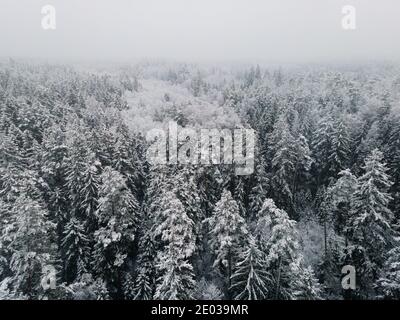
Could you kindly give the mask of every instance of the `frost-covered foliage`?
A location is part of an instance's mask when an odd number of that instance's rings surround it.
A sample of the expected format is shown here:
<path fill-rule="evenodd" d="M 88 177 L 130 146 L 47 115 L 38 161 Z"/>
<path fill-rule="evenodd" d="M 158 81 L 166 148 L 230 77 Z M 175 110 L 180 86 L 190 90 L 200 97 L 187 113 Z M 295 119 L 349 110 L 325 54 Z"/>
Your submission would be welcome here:
<path fill-rule="evenodd" d="M 387 257 L 387 261 L 385 261 L 382 273 L 377 281 L 376 287 L 381 294 L 379 298 L 388 299 L 394 299 L 398 300 L 400 297 L 400 248 L 397 247 L 388 252 Z"/>
<path fill-rule="evenodd" d="M 395 65 L 384 65 L 274 68 L 266 66 L 199 65 L 180 63 L 139 63 L 133 66 L 102 68 L 102 72 L 90 68 L 9 61 L 0 61 L 0 299 L 321 299 L 374 298 L 395 299 L 399 298 L 400 140 L 400 68 Z M 167 127 L 170 120 L 176 121 L 179 127 L 230 129 L 241 127 L 252 128 L 257 132 L 254 173 L 248 176 L 237 176 L 232 165 L 152 165 L 146 159 L 148 144 L 144 136 L 149 129 Z M 356 268 L 356 291 L 343 290 L 341 286 L 342 267 L 349 264 Z M 55 271 L 55 290 L 43 285 L 44 272 L 50 265 Z"/>
<path fill-rule="evenodd" d="M 230 290 L 236 293 L 234 299 L 241 300 L 261 300 L 267 297 L 269 290 L 269 286 L 271 281 L 270 276 L 267 270 L 267 266 L 263 252 L 259 249 L 255 240 L 252 236 L 249 240 L 249 246 L 243 250 L 239 256 L 239 260 L 236 265 L 234 274 L 232 276 L 232 284 Z"/>
<path fill-rule="evenodd" d="M 168 207 L 161 207 L 160 217 L 161 223 L 156 227 L 155 234 L 160 236 L 162 246 L 157 255 L 156 271 L 158 277 L 155 298 L 165 300 L 175 300 L 188 299 L 192 298 L 192 291 L 195 286 L 193 267 L 190 261 L 194 253 L 195 249 L 194 224 L 185 211 L 184 207 L 180 201 L 173 192 L 167 191 L 162 196 Z"/>
<path fill-rule="evenodd" d="M 207 222 L 210 229 L 209 242 L 210 240 L 210 247 L 214 253 L 214 259 L 213 266 L 221 275 L 225 282 L 226 290 L 229 290 L 231 284 L 233 268 L 237 261 L 240 249 L 242 245 L 246 245 L 246 237 L 248 233 L 245 221 L 240 215 L 239 208 L 236 202 L 229 191 L 224 190 L 220 199 L 215 206 L 214 212 Z"/>

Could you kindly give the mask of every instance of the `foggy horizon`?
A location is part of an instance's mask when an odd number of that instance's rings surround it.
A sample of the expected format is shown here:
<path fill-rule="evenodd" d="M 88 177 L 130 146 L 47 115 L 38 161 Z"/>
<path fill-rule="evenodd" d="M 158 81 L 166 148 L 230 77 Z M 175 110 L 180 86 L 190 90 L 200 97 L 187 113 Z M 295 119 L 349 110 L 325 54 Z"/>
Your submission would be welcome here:
<path fill-rule="evenodd" d="M 209 62 L 274 63 L 345 63 L 377 61 L 397 61 L 400 54 L 400 44 L 395 39 L 400 30 L 398 19 L 400 8 L 398 1 L 386 0 L 366 3 L 359 0 L 330 0 L 322 2 L 307 0 L 299 1 L 221 0 L 214 3 L 210 0 L 201 1 L 187 0 L 161 1 L 157 0 L 143 1 L 75 1 L 44 0 L 19 1 L 1 0 L 0 23 L 1 58 L 27 58 L 63 61 L 90 61 L 131 62 L 145 59 L 175 61 Z M 42 15 L 41 8 L 45 5 L 53 5 L 56 10 L 56 30 L 44 30 L 41 26 Z M 343 30 L 341 23 L 343 16 L 342 7 L 350 4 L 356 8 L 356 30 Z"/>

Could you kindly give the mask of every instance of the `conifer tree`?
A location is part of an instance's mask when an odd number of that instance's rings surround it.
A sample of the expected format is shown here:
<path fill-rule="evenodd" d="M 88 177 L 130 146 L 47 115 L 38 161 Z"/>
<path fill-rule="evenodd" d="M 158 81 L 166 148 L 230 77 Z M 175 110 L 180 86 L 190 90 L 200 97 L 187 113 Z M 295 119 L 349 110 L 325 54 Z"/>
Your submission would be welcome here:
<path fill-rule="evenodd" d="M 296 158 L 294 167 L 295 169 L 295 173 L 293 177 L 293 185 L 292 189 L 294 193 L 300 188 L 306 188 L 306 183 L 308 179 L 308 172 L 310 171 L 313 160 L 311 156 L 311 151 L 310 151 L 307 139 L 301 134 L 296 140 L 296 146 L 295 144 L 296 152 Z"/>
<path fill-rule="evenodd" d="M 263 203 L 266 198 L 267 198 L 269 189 L 269 180 L 267 174 L 265 161 L 261 155 L 257 158 L 259 159 L 255 171 L 255 184 L 251 190 L 249 197 L 250 199 L 250 217 L 253 218 L 257 217 L 258 212 L 260 211 Z"/>
<path fill-rule="evenodd" d="M 94 234 L 93 268 L 96 274 L 103 277 L 110 289 L 110 294 L 119 297 L 123 295 L 122 285 L 123 281 L 123 274 L 127 266 L 128 261 L 134 253 L 133 246 L 140 217 L 140 211 L 138 203 L 136 199 L 127 187 L 125 181 L 122 175 L 109 167 L 106 167 L 101 175 L 101 185 L 99 191 L 99 203 L 96 215 L 99 224 L 99 228 Z"/>
<path fill-rule="evenodd" d="M 380 298 L 387 299 L 393 299 L 398 300 L 400 297 L 400 247 L 397 246 L 388 252 L 387 259 L 384 264 L 382 271 L 378 280 L 377 279 L 376 287 L 380 295 Z"/>
<path fill-rule="evenodd" d="M 230 290 L 233 294 L 235 300 L 260 300 L 264 299 L 268 296 L 269 286 L 272 282 L 270 276 L 266 270 L 266 264 L 263 252 L 259 248 L 254 238 L 250 236 L 249 239 L 249 246 L 240 253 L 238 261 L 236 264 L 234 272 L 231 280 L 232 284 Z"/>
<path fill-rule="evenodd" d="M 271 180 L 271 188 L 272 196 L 279 206 L 288 210 L 292 211 L 293 207 L 293 177 L 295 173 L 295 165 L 297 157 L 295 147 L 295 140 L 291 133 L 287 122 L 286 115 L 281 115 L 279 119 L 274 126 L 274 130 L 271 135 L 271 142 L 273 146 L 272 151 L 273 156 L 271 164 L 271 169 L 272 173 Z"/>
<path fill-rule="evenodd" d="M 383 155 L 379 150 L 375 149 L 370 156 L 366 159 L 363 167 L 364 173 L 357 181 L 357 185 L 352 202 L 351 216 L 349 230 L 351 241 L 365 248 L 368 255 L 373 263 L 376 263 L 378 267 L 382 265 L 383 259 L 383 253 L 392 247 L 394 242 L 394 232 L 391 226 L 391 223 L 394 217 L 392 212 L 389 208 L 389 204 L 392 198 L 388 192 L 392 184 L 387 173 L 388 169 L 383 161 Z"/>
<path fill-rule="evenodd" d="M 155 232 L 161 236 L 161 240 L 164 246 L 162 250 L 158 253 L 156 268 L 158 277 L 155 295 L 154 298 L 164 300 L 175 300 L 188 299 L 192 298 L 195 282 L 191 258 L 195 249 L 194 227 L 193 222 L 186 213 L 182 204 L 173 192 L 168 191 L 163 194 L 163 198 L 169 203 L 169 207 L 161 213 L 164 217 L 163 222 L 157 226 Z"/>
<path fill-rule="evenodd" d="M 248 232 L 246 224 L 243 218 L 241 217 L 238 206 L 236 202 L 229 191 L 224 190 L 220 199 L 215 206 L 214 213 L 207 221 L 210 227 L 210 244 L 215 256 L 213 266 L 219 269 L 225 279 L 227 279 L 227 288 L 229 288 L 234 265 L 237 258 L 239 248 L 241 244 L 246 241 Z"/>
<path fill-rule="evenodd" d="M 389 173 L 392 179 L 393 184 L 390 190 L 392 195 L 393 199 L 391 207 L 396 216 L 397 219 L 400 219 L 400 118 L 398 115 L 393 121 L 389 137 L 387 143 L 388 143 L 387 152 L 386 158 L 388 163 Z"/>
<path fill-rule="evenodd" d="M 88 268 L 89 248 L 89 240 L 87 236 L 82 222 L 75 217 L 72 217 L 67 223 L 64 228 L 64 233 L 61 245 L 62 255 L 64 267 L 63 270 L 63 277 L 66 282 L 69 283 L 80 277 L 87 272 Z"/>
<path fill-rule="evenodd" d="M 336 177 L 339 172 L 349 167 L 350 142 L 348 128 L 346 124 L 343 119 L 338 118 L 338 119 L 334 121 L 332 134 L 329 153 L 328 157 L 330 174 L 332 177 Z"/>
<path fill-rule="evenodd" d="M 336 231 L 340 234 L 344 234 L 347 241 L 346 226 L 348 225 L 350 218 L 350 212 L 352 205 L 353 196 L 357 186 L 357 178 L 353 175 L 349 169 L 339 172 L 339 178 L 334 185 L 328 188 L 327 193 L 327 197 L 331 203 L 326 204 L 329 208 L 330 213 L 332 217 Z"/>
<path fill-rule="evenodd" d="M 88 157 L 84 166 L 84 170 L 82 173 L 82 185 L 79 192 L 80 194 L 80 202 L 79 207 L 81 211 L 86 222 L 86 230 L 91 234 L 96 227 L 96 221 L 95 212 L 98 206 L 99 191 L 100 183 L 100 174 L 101 166 L 100 162 L 96 159 L 94 154 L 92 152 Z"/>
<path fill-rule="evenodd" d="M 313 158 L 315 159 L 314 166 L 314 174 L 317 180 L 316 187 L 317 188 L 328 183 L 330 170 L 329 166 L 330 150 L 332 150 L 332 143 L 333 121 L 329 115 L 322 118 L 317 125 L 316 131 L 313 136 L 312 145 Z"/>
<path fill-rule="evenodd" d="M 6 249 L 10 258 L 9 262 L 11 290 L 16 296 L 25 295 L 31 299 L 37 298 L 43 293 L 43 289 L 41 285 L 42 270 L 48 265 L 55 267 L 55 249 L 52 243 L 52 235 L 54 231 L 54 225 L 47 220 L 47 212 L 39 202 L 31 199 L 25 195 L 22 195 L 15 200 L 9 222 L 6 228 L 3 228 L 0 238 L 0 246 Z"/>
<path fill-rule="evenodd" d="M 136 279 L 135 278 L 134 288 L 129 288 L 129 290 L 133 290 L 133 298 L 136 300 L 150 300 L 153 298 L 155 286 L 155 267 L 154 263 L 155 255 L 153 243 L 151 237 L 150 232 L 146 233 L 148 234 L 143 235 L 140 242 L 138 259 L 137 264 L 138 265 Z"/>
<path fill-rule="evenodd" d="M 322 291 L 322 287 L 319 283 L 312 268 L 310 267 L 304 267 L 302 264 L 301 259 L 298 259 L 291 263 L 291 268 L 294 276 L 291 285 L 291 293 L 292 299 L 299 300 L 317 300 L 321 299 Z"/>
<path fill-rule="evenodd" d="M 266 261 L 267 269 L 272 276 L 273 282 L 269 297 L 276 299 L 289 299 L 291 296 L 291 291 L 290 284 L 293 280 L 295 276 L 290 264 L 300 257 L 299 250 L 299 245 L 297 233 L 295 226 L 295 221 L 291 220 L 286 212 L 276 207 L 273 199 L 266 199 L 259 215 L 260 216 L 258 225 L 255 231 L 255 237 L 259 240 L 262 250 L 266 255 Z"/>

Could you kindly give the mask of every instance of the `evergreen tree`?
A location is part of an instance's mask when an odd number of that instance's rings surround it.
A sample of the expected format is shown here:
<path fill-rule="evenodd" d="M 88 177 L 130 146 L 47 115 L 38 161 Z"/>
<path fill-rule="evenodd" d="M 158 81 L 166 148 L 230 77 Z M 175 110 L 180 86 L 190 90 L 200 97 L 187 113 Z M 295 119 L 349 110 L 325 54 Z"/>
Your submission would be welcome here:
<path fill-rule="evenodd" d="M 3 228 L 0 240 L 0 247 L 5 248 L 10 259 L 9 261 L 11 292 L 17 297 L 20 295 L 26 296 L 31 299 L 39 299 L 44 293 L 41 283 L 42 270 L 48 265 L 54 265 L 54 261 L 55 251 L 52 242 L 52 234 L 54 230 L 54 225 L 47 220 L 47 212 L 40 203 L 23 195 L 18 197 L 13 205 L 11 216 L 7 227 Z"/>
<path fill-rule="evenodd" d="M 167 191 L 163 196 L 164 200 L 169 203 L 169 208 L 160 213 L 164 216 L 163 222 L 155 229 L 156 234 L 160 235 L 164 246 L 163 250 L 158 253 L 156 268 L 158 276 L 156 290 L 154 298 L 164 300 L 175 300 L 188 299 L 192 298 L 195 282 L 191 258 L 195 249 L 194 227 L 193 222 L 186 213 L 182 204 L 171 191 Z"/>
<path fill-rule="evenodd" d="M 198 192 L 196 177 L 196 173 L 195 168 L 185 166 L 177 169 L 176 176 L 174 180 L 174 189 L 178 198 L 184 206 L 185 210 L 189 217 L 195 224 L 196 237 L 201 237 L 201 223 L 204 218 L 204 215 L 201 206 L 201 201 Z"/>
<path fill-rule="evenodd" d="M 65 184 L 66 191 L 69 197 L 70 207 L 76 216 L 81 219 L 85 219 L 85 213 L 81 209 L 81 204 L 84 200 L 83 195 L 80 193 L 84 186 L 84 178 L 83 173 L 85 172 L 87 155 L 88 151 L 86 142 L 84 138 L 82 137 L 80 132 L 76 128 L 72 128 L 68 133 L 72 136 L 69 148 L 69 152 L 67 160 L 66 171 L 66 186 Z"/>
<path fill-rule="evenodd" d="M 69 210 L 68 201 L 68 191 L 65 187 L 66 183 L 66 178 L 67 156 L 68 150 L 65 141 L 65 133 L 58 127 L 52 126 L 45 131 L 42 144 L 43 149 L 41 162 L 40 175 L 44 181 L 46 187 L 43 191 L 43 196 L 48 204 L 50 217 L 57 225 L 58 244 L 60 244 L 61 239 L 63 236 L 63 228 L 68 218 L 67 214 Z"/>
<path fill-rule="evenodd" d="M 295 174 L 295 165 L 297 157 L 295 147 L 295 140 L 291 133 L 287 122 L 286 115 L 281 115 L 281 116 L 274 126 L 274 130 L 271 135 L 272 152 L 273 156 L 271 164 L 272 177 L 271 178 L 271 192 L 274 199 L 280 207 L 284 208 L 290 211 L 293 211 L 293 177 Z"/>
<path fill-rule="evenodd" d="M 353 175 L 349 169 L 339 172 L 339 178 L 334 185 L 327 189 L 327 197 L 331 203 L 326 204 L 329 208 L 330 213 L 333 217 L 334 224 L 336 231 L 340 234 L 344 234 L 348 223 L 350 219 L 350 211 L 352 206 L 352 202 L 353 196 L 357 186 L 357 178 Z M 347 240 L 347 236 L 345 233 L 346 238 Z"/>
<path fill-rule="evenodd" d="M 314 174 L 317 180 L 316 183 L 316 188 L 318 188 L 322 185 L 326 185 L 328 183 L 330 170 L 329 165 L 330 161 L 329 158 L 332 158 L 330 151 L 332 148 L 332 143 L 333 121 L 329 115 L 322 118 L 321 119 L 318 124 L 315 132 L 313 136 L 312 147 L 313 158 L 315 159 L 314 166 Z"/>
<path fill-rule="evenodd" d="M 290 299 L 291 295 L 291 290 L 290 283 L 294 280 L 295 276 L 291 267 L 291 263 L 299 257 L 299 246 L 297 233 L 295 227 L 295 221 L 289 219 L 288 215 L 284 210 L 278 209 L 272 199 L 266 199 L 259 215 L 259 222 L 255 233 L 256 239 L 258 239 L 262 247 L 262 251 L 266 253 L 266 263 L 268 272 L 272 275 L 273 283 L 272 288 L 269 293 L 269 298 L 280 299 Z"/>
<path fill-rule="evenodd" d="M 270 276 L 266 270 L 265 271 L 266 265 L 263 252 L 258 248 L 256 241 L 253 237 L 249 237 L 249 247 L 243 250 L 240 255 L 231 279 L 232 284 L 230 289 L 234 294 L 234 299 L 241 300 L 260 300 L 264 299 L 268 296 L 269 288 L 271 281 Z"/>
<path fill-rule="evenodd" d="M 82 222 L 73 216 L 67 223 L 64 228 L 64 235 L 61 244 L 62 255 L 64 267 L 63 270 L 63 279 L 68 283 L 72 283 L 75 279 L 80 277 L 87 272 L 89 252 L 89 241 L 86 235 Z"/>
<path fill-rule="evenodd" d="M 387 257 L 388 257 L 384 264 L 380 277 L 377 281 L 376 286 L 381 298 L 386 299 L 393 299 L 398 300 L 400 297 L 400 247 L 397 246 L 388 252 Z"/>
<path fill-rule="evenodd" d="M 122 287 L 123 279 L 123 274 L 127 266 L 128 261 L 134 253 L 134 242 L 140 216 L 139 206 L 136 199 L 127 187 L 124 179 L 119 173 L 108 167 L 106 167 L 101 175 L 101 185 L 99 191 L 100 198 L 96 216 L 99 222 L 99 228 L 94 234 L 94 238 L 95 242 L 93 254 L 93 262 L 92 266 L 96 274 L 102 277 L 109 287 L 110 294 L 119 297 L 123 296 Z"/>
<path fill-rule="evenodd" d="M 258 158 L 259 160 L 256 166 L 255 173 L 255 184 L 251 190 L 249 198 L 250 198 L 250 218 L 254 219 L 259 211 L 260 211 L 263 203 L 268 196 L 269 188 L 269 180 L 267 174 L 265 161 L 261 155 Z"/>
<path fill-rule="evenodd" d="M 249 181 L 248 177 L 244 176 L 234 176 L 232 180 L 234 181 L 232 181 L 234 185 L 233 193 L 233 197 L 237 203 L 238 204 L 241 216 L 245 218 L 245 219 L 249 218 L 248 215 L 247 209 L 249 200 L 248 197 L 248 187 Z"/>
<path fill-rule="evenodd" d="M 84 171 L 82 173 L 82 186 L 80 190 L 80 197 L 81 201 L 79 205 L 80 209 L 84 212 L 84 216 L 87 224 L 86 228 L 89 232 L 93 230 L 96 226 L 96 219 L 94 215 L 98 205 L 99 190 L 100 180 L 100 162 L 96 159 L 93 153 L 89 155 L 84 167 Z"/>
<path fill-rule="evenodd" d="M 229 288 L 234 264 L 237 258 L 238 251 L 240 247 L 246 239 L 248 233 L 245 221 L 240 215 L 239 209 L 237 204 L 229 191 L 224 190 L 220 199 L 215 206 L 214 213 L 207 221 L 210 227 L 210 244 L 215 256 L 213 266 L 219 269 L 227 281 L 227 288 Z"/>
<path fill-rule="evenodd" d="M 138 266 L 137 270 L 137 274 L 133 291 L 133 296 L 135 300 L 150 300 L 153 298 L 155 285 L 155 271 L 154 260 L 155 256 L 153 243 L 149 232 L 142 236 L 139 248 L 139 252 L 137 264 Z M 131 290 L 133 289 L 129 288 Z"/>
<path fill-rule="evenodd" d="M 343 119 L 339 118 L 334 121 L 332 134 L 330 146 L 329 154 L 328 158 L 329 164 L 330 175 L 335 178 L 338 173 L 344 169 L 348 168 L 349 164 L 350 144 L 349 131 L 347 126 Z"/>
<path fill-rule="evenodd" d="M 389 137 L 387 142 L 388 144 L 388 148 L 386 157 L 388 164 L 389 172 L 391 177 L 393 181 L 393 184 L 390 190 L 393 197 L 393 199 L 391 207 L 396 216 L 399 221 L 400 217 L 400 117 L 398 116 L 394 118 Z"/>
<path fill-rule="evenodd" d="M 377 264 L 378 268 L 382 265 L 383 259 L 383 253 L 392 247 L 394 242 L 394 233 L 391 224 L 393 218 L 393 214 L 389 208 L 389 204 L 392 199 L 388 191 L 392 184 L 388 175 L 386 166 L 383 162 L 383 155 L 379 150 L 375 149 L 370 156 L 366 159 L 363 167 L 364 173 L 357 181 L 357 185 L 352 202 L 353 204 L 349 229 L 350 237 L 352 242 L 365 248 L 368 255 L 372 262 Z"/>
<path fill-rule="evenodd" d="M 313 160 L 311 156 L 311 151 L 310 151 L 307 139 L 301 134 L 296 140 L 296 154 L 295 169 L 295 173 L 293 179 L 293 192 L 296 192 L 299 188 L 306 188 L 306 182 L 308 179 L 308 172 L 310 171 Z"/>
<path fill-rule="evenodd" d="M 87 274 L 83 274 L 81 278 L 73 283 L 65 287 L 66 294 L 66 298 L 70 300 L 106 300 L 110 299 L 109 293 L 107 289 L 106 285 L 104 281 L 100 279 L 93 279 L 92 275 L 85 273 Z"/>
<path fill-rule="evenodd" d="M 291 268 L 294 276 L 291 285 L 291 295 L 293 299 L 300 300 L 317 300 L 321 299 L 322 291 L 322 287 L 319 283 L 316 277 L 312 268 L 310 267 L 305 268 L 302 264 L 300 258 L 291 263 Z"/>

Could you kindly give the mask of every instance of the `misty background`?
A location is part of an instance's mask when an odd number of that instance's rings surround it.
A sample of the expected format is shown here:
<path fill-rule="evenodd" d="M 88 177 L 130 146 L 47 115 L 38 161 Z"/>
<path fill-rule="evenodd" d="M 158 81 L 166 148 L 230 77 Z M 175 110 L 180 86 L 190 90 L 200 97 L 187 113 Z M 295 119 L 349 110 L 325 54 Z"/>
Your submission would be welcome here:
<path fill-rule="evenodd" d="M 126 61 L 147 58 L 200 61 L 238 61 L 263 62 L 345 62 L 379 60 L 397 60 L 400 55 L 400 43 L 398 39 L 400 28 L 400 2 L 396 0 L 323 0 L 201 0 L 114 0 L 67 0 L 0 0 L 0 57 L 56 59 L 70 59 Z M 48 4 L 56 7 L 57 30 L 43 30 L 41 26 L 41 7 Z M 352 31 L 342 29 L 343 5 L 354 5 L 357 11 L 357 29 Z"/>

